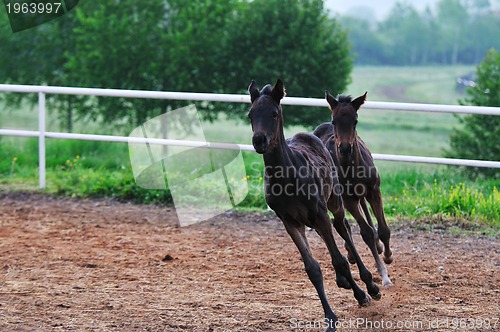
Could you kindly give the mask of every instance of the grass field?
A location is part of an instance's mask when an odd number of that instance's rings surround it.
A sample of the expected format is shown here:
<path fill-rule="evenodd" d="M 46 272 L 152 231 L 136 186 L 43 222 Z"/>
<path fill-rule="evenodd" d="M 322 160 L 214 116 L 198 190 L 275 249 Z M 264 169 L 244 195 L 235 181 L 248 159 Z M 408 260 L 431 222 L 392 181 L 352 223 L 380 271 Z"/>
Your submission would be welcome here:
<path fill-rule="evenodd" d="M 387 162 L 376 162 L 382 176 L 387 214 L 394 216 L 416 217 L 425 216 L 457 216 L 473 219 L 489 220 L 489 224 L 498 226 L 500 199 L 497 189 L 499 184 L 488 180 L 478 183 L 468 180 L 447 167 L 443 166 Z M 143 202 L 162 202 L 170 200 L 169 193 L 165 191 L 145 191 L 136 186 L 131 172 L 127 145 L 120 143 L 89 142 L 48 139 L 47 144 L 47 191 L 61 194 L 83 196 L 111 196 Z M 454 127 L 460 124 L 454 115 L 380 110 L 370 110 L 361 108 L 359 115 L 358 131 L 373 153 L 403 154 L 427 156 L 442 156 L 449 143 L 449 135 Z M 473 67 L 455 67 L 420 67 L 416 68 L 386 67 L 356 67 L 353 73 L 353 84 L 344 92 L 356 96 L 368 91 L 368 101 L 383 101 L 457 104 L 462 95 L 455 91 L 456 76 L 471 72 Z M 0 137 L 0 184 L 4 187 L 37 189 L 37 140 L 28 138 Z M 216 123 L 202 123 L 206 140 L 250 144 L 251 130 L 249 123 L 227 120 L 222 115 Z M 242 204 L 241 208 L 265 208 L 262 192 L 262 174 L 249 166 L 253 163 L 262 163 L 262 157 L 253 153 L 244 153 L 249 183 L 254 189 Z M 0 127 L 37 130 L 37 110 L 26 106 L 21 109 L 13 110 L 0 109 Z M 119 132 L 115 127 L 93 123 L 77 122 L 75 126 L 75 132 L 128 135 L 128 132 Z M 60 131 L 57 116 L 49 110 L 47 121 L 49 131 Z M 285 129 L 287 137 L 305 129 L 298 127 Z M 329 121 L 329 111 L 325 108 L 324 122 Z"/>

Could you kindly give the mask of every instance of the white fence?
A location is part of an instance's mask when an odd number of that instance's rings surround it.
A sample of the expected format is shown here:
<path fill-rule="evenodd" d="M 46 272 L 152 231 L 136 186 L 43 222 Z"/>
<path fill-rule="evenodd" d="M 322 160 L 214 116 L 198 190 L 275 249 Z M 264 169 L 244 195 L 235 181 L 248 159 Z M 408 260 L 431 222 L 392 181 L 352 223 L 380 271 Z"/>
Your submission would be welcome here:
<path fill-rule="evenodd" d="M 86 140 L 128 143 L 132 138 L 119 136 L 103 135 L 77 134 L 58 132 L 46 132 L 46 121 L 45 94 L 61 94 L 115 97 L 157 99 L 168 99 L 177 100 L 250 103 L 249 95 L 197 93 L 148 91 L 109 89 L 80 88 L 45 86 L 21 85 L 12 85 L 0 84 L 0 92 L 33 93 L 38 93 L 38 112 L 39 126 L 38 131 L 0 129 L 0 135 L 28 137 L 39 137 L 39 188 L 45 188 L 45 172 L 46 168 L 45 161 L 45 138 Z M 500 116 L 500 107 L 458 106 L 430 104 L 379 102 L 366 102 L 363 107 L 370 109 L 397 110 L 428 112 L 493 115 Z M 500 161 L 488 161 L 441 158 L 384 154 L 373 154 L 374 159 L 381 160 L 421 163 L 442 164 L 481 167 L 500 168 Z M 293 105 L 327 107 L 327 103 L 325 99 L 286 97 L 281 101 L 285 105 Z M 190 146 L 195 147 L 208 144 L 203 142 L 156 139 L 148 139 L 147 142 L 156 144 Z M 209 143 L 209 146 L 220 148 L 237 148 L 247 151 L 254 151 L 253 146 L 247 145 L 216 143 Z M 139 142 L 146 142 L 142 137 Z"/>

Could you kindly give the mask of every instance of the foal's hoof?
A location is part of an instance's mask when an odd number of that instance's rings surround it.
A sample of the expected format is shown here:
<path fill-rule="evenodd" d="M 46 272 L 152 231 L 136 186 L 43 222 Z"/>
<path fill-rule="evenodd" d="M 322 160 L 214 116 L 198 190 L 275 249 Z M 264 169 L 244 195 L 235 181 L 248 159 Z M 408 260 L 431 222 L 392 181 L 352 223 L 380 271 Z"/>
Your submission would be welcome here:
<path fill-rule="evenodd" d="M 348 262 L 352 265 L 353 265 L 357 262 L 356 261 L 354 257 L 351 253 L 350 251 L 347 252 L 347 256 Z"/>
<path fill-rule="evenodd" d="M 383 259 L 386 264 L 391 264 L 393 261 L 393 257 L 392 255 L 390 256 L 384 256 Z"/>
<path fill-rule="evenodd" d="M 388 278 L 384 280 L 383 279 L 382 285 L 384 288 L 388 288 L 392 286 L 393 286 L 393 285 L 392 281 Z"/>
<path fill-rule="evenodd" d="M 336 325 L 338 321 L 337 317 L 335 315 L 334 318 L 330 318 L 326 317 L 325 320 L 325 324 L 326 328 L 325 332 L 335 332 L 336 330 Z"/>
<path fill-rule="evenodd" d="M 326 332 L 334 332 L 336 331 L 335 326 L 331 327 L 330 325 L 325 331 Z"/>
<path fill-rule="evenodd" d="M 359 306 L 364 307 L 366 307 L 370 305 L 371 303 L 371 297 L 369 295 L 365 295 L 367 296 L 363 299 L 364 300 L 358 301 Z"/>
<path fill-rule="evenodd" d="M 371 294 L 370 292 L 370 295 L 372 299 L 377 301 L 381 299 L 382 295 L 379 291 L 377 294 Z"/>
<path fill-rule="evenodd" d="M 372 299 L 376 300 L 380 300 L 382 295 L 381 294 L 379 287 L 377 287 L 374 283 L 372 288 L 371 286 L 368 290 L 368 292 Z"/>

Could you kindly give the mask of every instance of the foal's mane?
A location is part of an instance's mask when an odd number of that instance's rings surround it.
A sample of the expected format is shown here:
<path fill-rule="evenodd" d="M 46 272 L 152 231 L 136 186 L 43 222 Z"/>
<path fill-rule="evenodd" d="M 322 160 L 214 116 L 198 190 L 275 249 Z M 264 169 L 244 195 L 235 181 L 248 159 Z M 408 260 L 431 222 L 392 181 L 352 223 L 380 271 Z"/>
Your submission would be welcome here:
<path fill-rule="evenodd" d="M 266 95 L 271 95 L 272 91 L 272 86 L 269 84 L 268 84 L 264 86 L 261 91 L 261 94 Z"/>
<path fill-rule="evenodd" d="M 352 102 L 352 99 L 351 95 L 339 94 L 337 97 L 338 102 L 341 103 L 348 103 Z"/>

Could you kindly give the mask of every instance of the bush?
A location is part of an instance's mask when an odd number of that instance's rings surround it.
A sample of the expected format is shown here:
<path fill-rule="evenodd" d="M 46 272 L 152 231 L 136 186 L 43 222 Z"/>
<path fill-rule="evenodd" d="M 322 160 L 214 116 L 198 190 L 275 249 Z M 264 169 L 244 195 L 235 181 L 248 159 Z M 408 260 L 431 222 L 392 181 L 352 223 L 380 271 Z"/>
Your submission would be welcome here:
<path fill-rule="evenodd" d="M 500 116 L 474 115 L 464 117 L 460 120 L 464 128 L 455 129 L 450 138 L 450 150 L 446 152 L 447 157 L 468 159 L 491 160 L 497 160 L 500 155 Z M 500 54 L 492 48 L 477 69 L 477 86 L 465 90 L 468 96 L 460 103 L 481 106 L 492 106 L 496 107 L 500 106 Z M 463 172 L 472 177 L 475 178 L 481 175 L 489 177 L 500 178 L 500 170 L 496 169 L 472 167 L 462 168 Z"/>
<path fill-rule="evenodd" d="M 123 201 L 131 201 L 136 203 L 155 204 L 165 204 L 172 203 L 172 198 L 169 190 L 150 190 L 144 189 L 136 185 L 131 169 L 126 169 L 118 171 L 113 171 L 102 168 L 99 169 L 85 168 L 76 163 L 67 166 L 57 167 L 54 172 L 48 173 L 49 180 L 55 187 L 55 192 L 60 195 L 80 197 L 108 197 Z"/>

